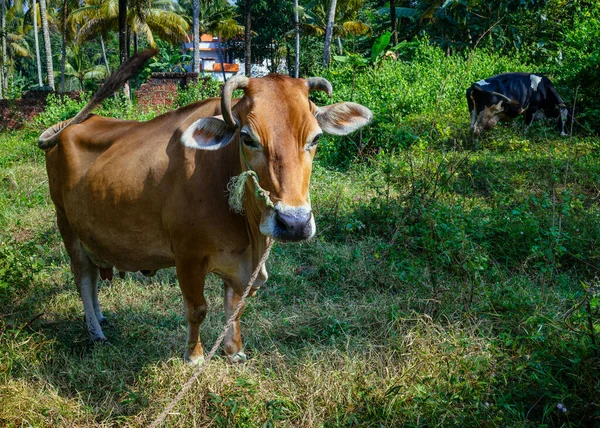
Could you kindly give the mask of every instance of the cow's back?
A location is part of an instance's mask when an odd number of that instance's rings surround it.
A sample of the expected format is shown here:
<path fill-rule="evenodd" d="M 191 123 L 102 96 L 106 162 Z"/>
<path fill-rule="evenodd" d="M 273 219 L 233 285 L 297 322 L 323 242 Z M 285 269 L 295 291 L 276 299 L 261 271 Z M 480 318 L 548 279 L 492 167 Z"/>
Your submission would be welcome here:
<path fill-rule="evenodd" d="M 51 195 L 57 209 L 62 211 L 85 246 L 100 260 L 116 266 L 123 270 L 152 269 L 169 266 L 172 262 L 169 231 L 163 220 L 163 211 L 176 188 L 178 178 L 174 171 L 186 163 L 183 147 L 179 142 L 178 135 L 196 120 L 220 112 L 218 100 L 212 99 L 167 113 L 147 122 L 128 121 L 92 116 L 83 123 L 66 128 L 60 136 L 59 144 L 47 151 L 47 165 Z"/>

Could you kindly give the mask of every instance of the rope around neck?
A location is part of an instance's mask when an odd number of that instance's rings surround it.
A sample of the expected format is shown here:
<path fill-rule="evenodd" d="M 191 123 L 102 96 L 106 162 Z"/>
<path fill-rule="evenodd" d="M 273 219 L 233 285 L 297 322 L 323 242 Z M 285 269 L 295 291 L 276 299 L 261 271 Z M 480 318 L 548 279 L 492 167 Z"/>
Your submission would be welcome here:
<path fill-rule="evenodd" d="M 227 321 L 221 334 L 217 339 L 209 353 L 201 364 L 195 370 L 188 380 L 183 386 L 177 395 L 154 421 L 149 428 L 156 428 L 163 424 L 167 416 L 191 388 L 198 377 L 215 354 L 239 313 L 260 271 L 266 262 L 274 241 L 267 237 L 267 246 L 264 253 L 257 266 L 239 302 L 234 311 Z"/>
<path fill-rule="evenodd" d="M 229 204 L 232 210 L 233 211 L 238 214 L 243 214 L 243 198 L 245 191 L 245 184 L 248 177 L 251 177 L 255 187 L 255 197 L 258 199 L 263 201 L 267 207 L 274 208 L 274 205 L 269 196 L 269 192 L 260 186 L 258 174 L 251 168 L 243 149 L 241 139 L 239 146 L 241 158 L 244 160 L 247 170 L 238 175 L 231 178 L 227 186 L 229 193 Z"/>
<path fill-rule="evenodd" d="M 238 214 L 243 214 L 243 199 L 245 191 L 245 186 L 246 180 L 250 177 L 254 183 L 255 191 L 255 196 L 258 200 L 262 200 L 267 207 L 274 208 L 274 205 L 269 196 L 269 192 L 260 186 L 258 176 L 256 172 L 250 169 L 249 169 L 236 176 L 231 178 L 227 186 L 229 193 L 229 203 L 232 210 L 233 211 Z"/>

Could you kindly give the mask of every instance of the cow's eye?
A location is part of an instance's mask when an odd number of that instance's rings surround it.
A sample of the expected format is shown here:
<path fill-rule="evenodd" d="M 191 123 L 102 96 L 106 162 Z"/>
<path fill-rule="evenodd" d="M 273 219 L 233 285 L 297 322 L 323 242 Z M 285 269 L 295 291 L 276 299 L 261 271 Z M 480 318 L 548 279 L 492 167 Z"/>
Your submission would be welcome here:
<path fill-rule="evenodd" d="M 314 137 L 314 138 L 306 147 L 307 150 L 310 150 L 316 146 L 321 136 L 321 134 L 318 135 Z"/>
<path fill-rule="evenodd" d="M 249 147 L 254 148 L 259 148 L 259 146 L 257 142 L 253 139 L 249 133 L 245 132 L 241 132 L 240 137 L 242 140 L 243 144 Z"/>

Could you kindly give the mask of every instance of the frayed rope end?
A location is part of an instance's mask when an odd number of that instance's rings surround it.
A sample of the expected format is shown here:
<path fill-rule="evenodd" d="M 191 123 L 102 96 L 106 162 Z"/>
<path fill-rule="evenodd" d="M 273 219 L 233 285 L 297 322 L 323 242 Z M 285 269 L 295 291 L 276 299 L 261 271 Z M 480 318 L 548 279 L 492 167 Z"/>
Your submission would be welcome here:
<path fill-rule="evenodd" d="M 255 186 L 255 197 L 263 201 L 268 207 L 273 208 L 274 205 L 269 196 L 269 192 L 262 188 L 259 184 L 258 174 L 251 170 L 247 170 L 238 175 L 231 178 L 227 186 L 229 193 L 229 204 L 232 211 L 238 214 L 243 214 L 244 211 L 243 206 L 243 199 L 245 191 L 245 184 L 248 177 L 252 178 Z"/>
<path fill-rule="evenodd" d="M 227 186 L 229 193 L 229 204 L 232 211 L 238 214 L 243 214 L 243 198 L 245 191 L 245 184 L 248 177 L 253 172 L 249 171 L 245 171 L 240 174 L 231 178 Z"/>

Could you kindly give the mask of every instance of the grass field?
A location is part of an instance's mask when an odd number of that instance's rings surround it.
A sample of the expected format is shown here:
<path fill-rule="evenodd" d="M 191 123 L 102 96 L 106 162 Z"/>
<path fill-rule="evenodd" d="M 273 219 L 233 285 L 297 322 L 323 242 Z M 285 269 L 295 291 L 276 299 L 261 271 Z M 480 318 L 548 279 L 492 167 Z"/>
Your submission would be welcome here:
<path fill-rule="evenodd" d="M 587 426 L 600 425 L 599 299 L 600 225 L 600 140 L 588 136 L 559 140 L 554 130 L 537 124 L 525 137 L 518 124 L 501 126 L 476 143 L 466 137 L 467 117 L 455 120 L 462 131 L 439 138 L 423 133 L 409 150 L 363 154 L 363 159 L 340 171 L 317 159 L 311 189 L 319 234 L 314 240 L 301 244 L 276 244 L 268 264 L 270 280 L 250 302 L 241 321 L 249 363 L 229 366 L 222 356 L 212 361 L 191 391 L 167 420 L 167 426 Z M 110 324 L 104 330 L 111 344 L 91 345 L 83 324 L 83 312 L 57 228 L 49 196 L 43 155 L 34 144 L 39 130 L 0 133 L 0 426 L 146 426 L 158 415 L 193 371 L 182 360 L 186 324 L 174 270 L 161 271 L 151 280 L 135 273 L 100 285 L 100 301 Z M 207 350 L 223 328 L 222 283 L 214 276 L 208 282 L 209 313 L 200 333 Z"/>

